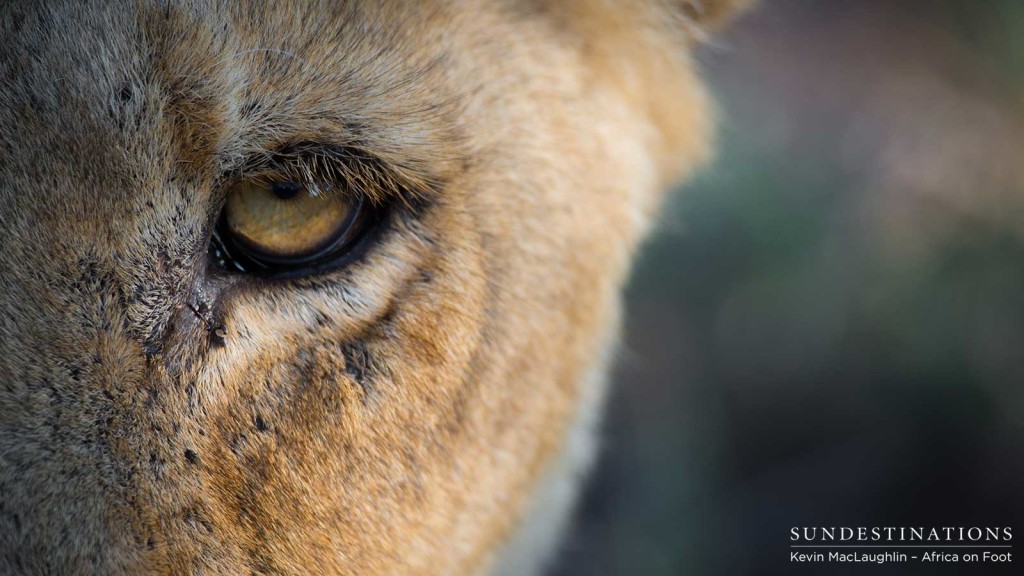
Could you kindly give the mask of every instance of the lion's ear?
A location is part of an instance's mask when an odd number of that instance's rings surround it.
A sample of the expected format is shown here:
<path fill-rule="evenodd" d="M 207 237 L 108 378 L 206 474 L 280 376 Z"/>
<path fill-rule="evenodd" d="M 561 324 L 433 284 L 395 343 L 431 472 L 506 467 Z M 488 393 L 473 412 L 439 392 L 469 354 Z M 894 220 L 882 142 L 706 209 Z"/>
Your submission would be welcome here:
<path fill-rule="evenodd" d="M 692 22 L 705 29 L 716 30 L 728 23 L 737 14 L 753 5 L 756 0 L 675 0 L 683 15 Z"/>

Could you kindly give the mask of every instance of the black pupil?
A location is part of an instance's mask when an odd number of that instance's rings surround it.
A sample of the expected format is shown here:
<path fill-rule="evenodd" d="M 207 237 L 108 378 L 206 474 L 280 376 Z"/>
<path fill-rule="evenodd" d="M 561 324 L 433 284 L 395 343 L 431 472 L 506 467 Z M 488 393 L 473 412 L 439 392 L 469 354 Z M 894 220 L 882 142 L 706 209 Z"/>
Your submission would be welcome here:
<path fill-rule="evenodd" d="M 271 184 L 271 190 L 278 199 L 283 200 L 289 200 L 293 198 L 302 190 L 302 186 L 293 182 L 276 182 Z"/>

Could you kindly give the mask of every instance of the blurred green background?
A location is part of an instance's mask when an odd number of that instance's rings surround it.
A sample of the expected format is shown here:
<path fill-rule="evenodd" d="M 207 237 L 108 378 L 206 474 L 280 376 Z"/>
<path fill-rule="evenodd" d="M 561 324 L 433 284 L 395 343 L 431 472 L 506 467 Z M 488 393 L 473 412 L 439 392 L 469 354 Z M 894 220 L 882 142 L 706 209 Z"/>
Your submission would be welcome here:
<path fill-rule="evenodd" d="M 722 110 L 719 161 L 667 202 L 658 235 L 646 246 L 628 291 L 628 319 L 604 436 L 604 450 L 554 575 L 749 575 L 794 573 L 1009 574 L 1014 567 L 789 565 L 789 526 L 1005 525 L 1024 531 L 1024 384 L 1024 1 L 767 0 L 697 54 Z"/>

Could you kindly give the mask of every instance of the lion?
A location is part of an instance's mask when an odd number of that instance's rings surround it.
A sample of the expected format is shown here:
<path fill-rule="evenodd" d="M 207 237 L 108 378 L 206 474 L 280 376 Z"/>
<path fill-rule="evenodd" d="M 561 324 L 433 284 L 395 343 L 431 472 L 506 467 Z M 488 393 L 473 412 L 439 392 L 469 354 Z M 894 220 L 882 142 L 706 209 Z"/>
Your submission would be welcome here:
<path fill-rule="evenodd" d="M 692 47 L 740 6 L 736 1 L 483 0 L 268 2 L 186 1 L 80 2 L 5 2 L 0 10 L 0 452 L 0 574 L 529 574 L 545 568 L 589 464 L 620 312 L 620 293 L 632 256 L 655 218 L 662 193 L 708 159 L 715 114 L 690 56 Z"/>

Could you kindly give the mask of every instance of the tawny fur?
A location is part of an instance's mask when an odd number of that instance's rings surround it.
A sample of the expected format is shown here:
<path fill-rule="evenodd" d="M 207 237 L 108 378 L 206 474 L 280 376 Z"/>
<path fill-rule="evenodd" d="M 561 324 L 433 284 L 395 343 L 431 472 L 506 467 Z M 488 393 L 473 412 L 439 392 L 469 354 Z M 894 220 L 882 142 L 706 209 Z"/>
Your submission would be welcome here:
<path fill-rule="evenodd" d="M 733 2 L 628 1 L 200 2 L 9 2 L 0 7 L 0 475 L 0 574 L 482 574 L 501 557 L 527 570 L 540 569 L 556 535 L 539 524 L 560 527 L 582 472 L 618 313 L 618 294 L 634 249 L 649 225 L 662 190 L 705 159 L 711 123 L 707 100 L 687 54 L 692 32 Z M 206 250 L 227 180 L 255 157 L 297 142 L 350 145 L 373 154 L 420 195 L 418 208 L 391 219 L 367 254 L 345 268 L 304 279 L 265 281 L 211 271 Z M 534 496 L 551 492 L 558 514 L 538 514 Z M 209 323 L 224 325 L 223 339 L 210 337 Z"/>

